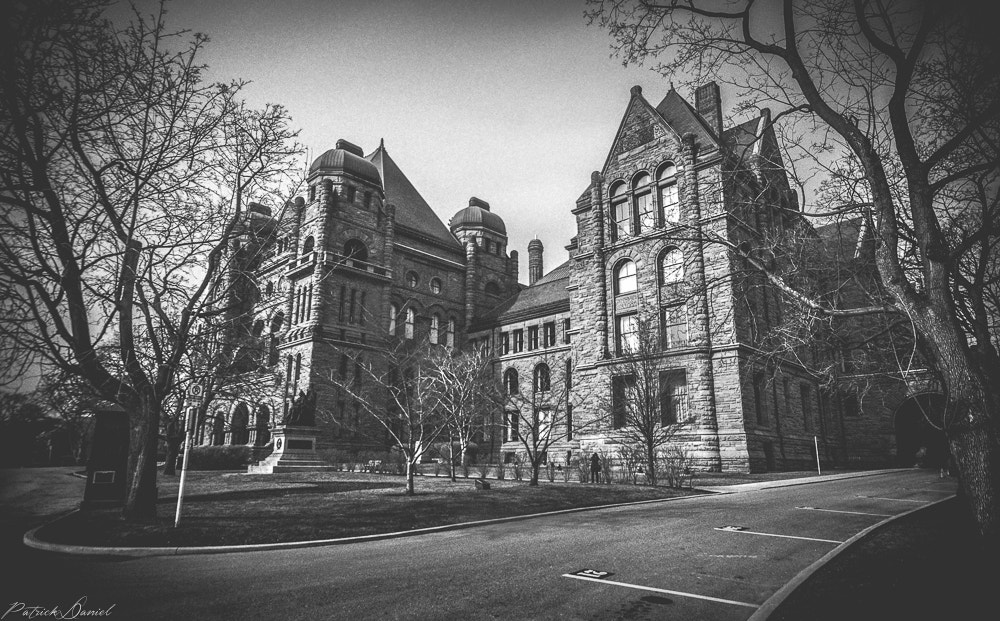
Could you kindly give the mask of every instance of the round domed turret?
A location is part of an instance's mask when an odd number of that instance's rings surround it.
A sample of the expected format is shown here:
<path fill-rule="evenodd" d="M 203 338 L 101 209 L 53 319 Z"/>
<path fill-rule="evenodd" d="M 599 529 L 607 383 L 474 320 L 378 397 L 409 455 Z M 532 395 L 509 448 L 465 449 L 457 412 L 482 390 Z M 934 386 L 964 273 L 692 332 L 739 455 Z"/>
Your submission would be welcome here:
<path fill-rule="evenodd" d="M 374 164 L 363 157 L 363 152 L 359 147 L 343 140 L 338 140 L 336 147 L 324 153 L 311 164 L 309 171 L 310 176 L 316 173 L 322 173 L 333 174 L 344 173 L 352 175 L 366 181 L 381 185 L 381 179 L 378 169 Z"/>
<path fill-rule="evenodd" d="M 459 211 L 450 221 L 450 229 L 453 233 L 460 228 L 482 228 L 506 236 L 506 228 L 503 219 L 490 211 L 489 203 L 473 196 L 469 201 L 469 206 Z"/>

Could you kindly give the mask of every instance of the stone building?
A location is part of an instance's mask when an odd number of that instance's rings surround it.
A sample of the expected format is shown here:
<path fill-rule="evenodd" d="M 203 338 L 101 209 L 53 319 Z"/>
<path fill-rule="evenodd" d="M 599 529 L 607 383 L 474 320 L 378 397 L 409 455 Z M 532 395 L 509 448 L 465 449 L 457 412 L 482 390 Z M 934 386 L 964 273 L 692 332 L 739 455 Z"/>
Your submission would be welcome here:
<path fill-rule="evenodd" d="M 252 272 L 259 292 L 233 301 L 253 338 L 265 341 L 266 372 L 261 376 L 270 396 L 253 404 L 237 399 L 215 417 L 229 430 L 223 441 L 265 443 L 267 431 L 300 392 L 313 388 L 318 406 L 363 429 L 361 409 L 334 389 L 333 380 L 347 377 L 372 344 L 389 333 L 404 339 L 427 333 L 433 344 L 488 347 L 496 356 L 496 373 L 508 390 L 545 392 L 568 387 L 560 440 L 550 453 L 555 462 L 598 451 L 615 451 L 623 436 L 614 409 L 621 406 L 621 385 L 630 381 L 625 368 L 641 326 L 653 326 L 660 346 L 651 354 L 658 366 L 662 424 L 677 426 L 672 440 L 695 469 L 737 471 L 812 468 L 818 446 L 821 459 L 842 464 L 890 463 L 895 442 L 893 413 L 902 399 L 919 391 L 900 383 L 896 396 L 871 409 L 828 399 L 806 367 L 809 357 L 760 364 L 753 344 L 782 318 L 782 300 L 775 290 L 749 272 L 734 249 L 752 247 L 766 237 L 803 222 L 794 192 L 790 189 L 768 111 L 733 127 L 723 127 L 719 88 L 713 82 L 697 89 L 693 106 L 672 89 L 654 106 L 635 86 L 609 153 L 571 209 L 578 230 L 568 242 L 569 261 L 543 274 L 543 244 L 537 239 L 528 244 L 528 285 L 519 284 L 518 255 L 508 247 L 505 223 L 486 202 L 474 197 L 445 226 L 381 145 L 368 155 L 344 140 L 315 160 L 309 170 L 307 196 L 294 200 L 279 214 L 257 213 L 265 241 L 245 271 Z M 360 448 L 371 443 L 333 423 L 320 442 L 326 447 Z M 507 417 L 493 442 L 508 458 L 520 450 L 512 417 Z M 206 420 L 201 441 L 220 443 Z M 252 439 L 238 428 L 259 430 Z"/>

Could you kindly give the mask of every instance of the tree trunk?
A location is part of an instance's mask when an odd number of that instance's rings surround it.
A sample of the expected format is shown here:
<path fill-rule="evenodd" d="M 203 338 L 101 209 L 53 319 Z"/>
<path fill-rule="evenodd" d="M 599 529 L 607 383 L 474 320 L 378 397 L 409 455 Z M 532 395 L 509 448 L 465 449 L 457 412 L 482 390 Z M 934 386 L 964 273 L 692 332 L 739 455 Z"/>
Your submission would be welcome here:
<path fill-rule="evenodd" d="M 529 482 L 529 486 L 538 486 L 539 482 L 540 466 L 540 460 L 532 460 L 531 465 L 531 470 L 532 474 Z"/>
<path fill-rule="evenodd" d="M 406 473 L 406 484 L 405 495 L 412 496 L 415 494 L 414 477 L 415 464 L 413 458 L 407 460 Z"/>
<path fill-rule="evenodd" d="M 163 473 L 165 475 L 176 475 L 176 463 L 180 454 L 180 450 L 183 440 L 183 436 L 172 436 L 168 435 L 166 439 L 166 461 Z"/>
<path fill-rule="evenodd" d="M 970 516 L 987 545 L 1000 548 L 1000 528 L 998 528 L 998 515 L 997 502 L 1000 498 L 998 487 L 1000 480 L 1000 451 L 996 432 L 990 424 L 972 426 L 967 423 L 969 417 L 965 416 L 961 422 L 952 425 L 948 430 L 949 448 L 959 475 L 960 495 L 968 506 Z"/>
<path fill-rule="evenodd" d="M 657 483 L 655 447 L 650 443 L 647 447 L 646 455 L 647 467 L 647 477 L 649 484 L 655 487 Z"/>
<path fill-rule="evenodd" d="M 133 405 L 130 415 L 132 422 L 129 456 L 129 481 L 123 515 L 128 521 L 150 521 L 156 518 L 157 489 L 156 485 L 158 432 L 160 412 L 160 405 L 147 390 L 140 393 L 138 403 Z"/>

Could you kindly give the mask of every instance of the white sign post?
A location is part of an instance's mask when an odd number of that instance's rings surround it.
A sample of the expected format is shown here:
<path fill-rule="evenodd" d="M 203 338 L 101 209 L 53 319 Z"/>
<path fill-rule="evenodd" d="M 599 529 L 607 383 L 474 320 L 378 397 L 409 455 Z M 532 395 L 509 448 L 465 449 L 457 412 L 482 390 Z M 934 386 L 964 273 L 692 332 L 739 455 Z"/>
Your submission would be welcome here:
<path fill-rule="evenodd" d="M 814 434 L 814 442 L 816 458 L 817 468 L 818 475 L 821 475 L 820 457 L 818 447 L 818 438 Z"/>
<path fill-rule="evenodd" d="M 197 416 L 198 409 L 197 405 L 191 405 L 186 410 L 184 429 L 184 453 L 178 490 L 178 494 L 174 527 L 178 528 L 181 517 L 183 498 L 190 451 L 192 440 L 193 425 Z M 191 403 L 196 403 L 197 398 L 201 396 L 202 387 L 198 384 L 194 384 L 188 390 Z"/>

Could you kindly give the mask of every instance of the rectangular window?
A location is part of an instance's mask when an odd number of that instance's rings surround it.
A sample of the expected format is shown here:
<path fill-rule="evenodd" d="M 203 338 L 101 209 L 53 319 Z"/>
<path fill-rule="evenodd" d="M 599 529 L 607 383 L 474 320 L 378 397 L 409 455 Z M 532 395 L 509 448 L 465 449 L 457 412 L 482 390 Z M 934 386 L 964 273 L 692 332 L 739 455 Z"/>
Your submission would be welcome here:
<path fill-rule="evenodd" d="M 530 326 L 528 329 L 528 345 L 527 347 L 529 351 L 533 350 L 538 348 L 538 339 L 539 333 L 538 326 Z"/>
<path fill-rule="evenodd" d="M 612 429 L 619 429 L 625 427 L 627 423 L 629 410 L 631 406 L 631 400 L 635 385 L 635 377 L 632 375 L 624 375 L 612 377 Z"/>
<path fill-rule="evenodd" d="M 568 403 L 566 405 L 566 441 L 573 441 L 573 408 L 572 404 Z"/>
<path fill-rule="evenodd" d="M 628 201 L 623 201 L 613 206 L 614 211 L 615 225 L 615 239 L 622 239 L 628 236 L 631 231 L 631 210 Z"/>
<path fill-rule="evenodd" d="M 519 435 L 518 416 L 517 412 L 509 411 L 504 414 L 506 420 L 505 425 L 507 429 L 507 441 L 517 441 L 520 439 Z"/>
<path fill-rule="evenodd" d="M 507 355 L 510 351 L 510 334 L 507 332 L 501 332 L 500 339 L 500 355 Z"/>
<path fill-rule="evenodd" d="M 659 372 L 660 392 L 661 425 L 666 426 L 687 420 L 687 396 L 686 375 L 684 369 Z"/>
<path fill-rule="evenodd" d="M 556 341 L 556 331 L 554 322 L 548 322 L 543 325 L 543 347 L 549 347 L 554 346 Z"/>
<path fill-rule="evenodd" d="M 616 317 L 616 347 L 618 356 L 638 353 L 638 321 L 636 313 L 635 314 L 621 315 Z"/>
<path fill-rule="evenodd" d="M 571 320 L 567 318 L 563 320 L 563 344 L 569 344 L 571 341 L 570 328 L 571 330 Z"/>
<path fill-rule="evenodd" d="M 340 292 L 339 305 L 339 322 L 343 323 L 345 319 L 345 312 L 346 302 L 347 290 L 346 286 L 341 286 Z"/>
<path fill-rule="evenodd" d="M 512 343 L 514 353 L 520 353 L 523 349 L 523 330 L 518 329 L 513 331 L 513 345 Z"/>
<path fill-rule="evenodd" d="M 639 221 L 638 231 L 646 231 L 652 229 L 655 225 L 655 220 L 652 201 L 652 194 L 649 192 L 635 196 L 636 210 Z"/>
<path fill-rule="evenodd" d="M 688 345 L 688 336 L 686 310 L 685 306 L 681 305 L 663 309 L 661 317 L 663 349 L 669 349 L 673 348 L 684 347 Z"/>
<path fill-rule="evenodd" d="M 678 194 L 676 182 L 660 187 L 660 203 L 662 207 L 663 217 L 664 223 L 676 223 L 680 221 Z"/>
<path fill-rule="evenodd" d="M 806 433 L 811 433 L 814 431 L 813 416 L 813 402 L 811 388 L 809 385 L 803 384 L 800 387 L 800 393 L 803 422 L 803 428 Z"/>

